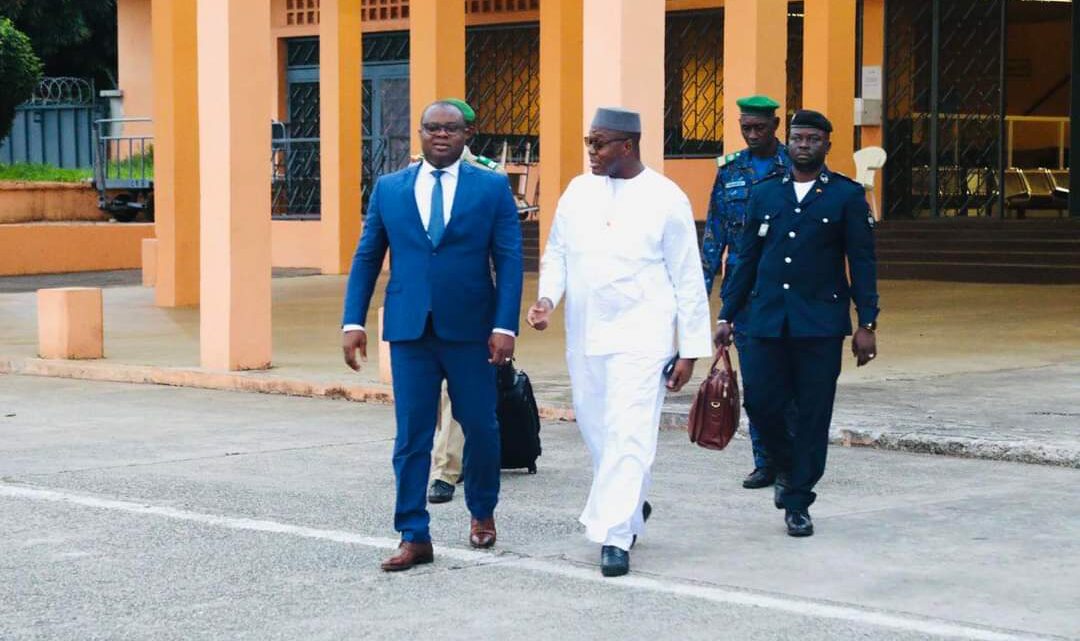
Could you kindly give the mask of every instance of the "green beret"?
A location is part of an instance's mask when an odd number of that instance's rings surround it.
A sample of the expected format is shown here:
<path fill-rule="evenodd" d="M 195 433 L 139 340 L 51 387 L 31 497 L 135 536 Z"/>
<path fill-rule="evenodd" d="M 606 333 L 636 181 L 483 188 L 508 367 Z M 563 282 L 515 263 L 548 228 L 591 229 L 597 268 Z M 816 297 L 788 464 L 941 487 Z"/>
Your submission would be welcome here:
<path fill-rule="evenodd" d="M 761 115 L 773 115 L 776 109 L 780 107 L 779 103 L 767 96 L 761 95 L 755 95 L 739 98 L 736 103 L 742 113 Z"/>
<path fill-rule="evenodd" d="M 476 117 L 474 109 L 465 101 L 457 98 L 447 98 L 441 102 L 443 102 L 454 105 L 456 107 L 462 112 L 466 123 L 471 123 L 475 121 Z"/>

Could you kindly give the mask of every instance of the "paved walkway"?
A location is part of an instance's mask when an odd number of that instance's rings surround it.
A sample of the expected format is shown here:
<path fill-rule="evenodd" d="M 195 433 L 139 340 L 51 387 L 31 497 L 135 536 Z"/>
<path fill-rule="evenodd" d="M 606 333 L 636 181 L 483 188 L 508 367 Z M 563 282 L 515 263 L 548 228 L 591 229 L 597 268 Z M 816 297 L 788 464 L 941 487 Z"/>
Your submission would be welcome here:
<path fill-rule="evenodd" d="M 750 455 L 744 440 L 719 453 L 692 447 L 678 431 L 662 432 L 651 497 L 656 508 L 648 530 L 632 553 L 633 573 L 608 580 L 599 575 L 597 547 L 584 541 L 576 520 L 589 483 L 587 453 L 573 425 L 547 422 L 538 476 L 505 472 L 498 518 L 499 541 L 493 553 L 467 548 L 468 519 L 461 497 L 432 509 L 437 562 L 400 575 L 383 575 L 376 564 L 396 542 L 390 523 L 392 418 L 387 406 L 286 397 L 0 375 L 0 638 L 6 641 L 175 640 L 504 639 L 512 641 L 754 639 L 764 641 L 891 641 L 1080 639 L 1075 607 L 1080 598 L 1080 504 L 1071 496 L 1080 472 L 1065 468 L 835 447 L 813 511 L 818 534 L 806 540 L 787 537 L 769 491 L 747 491 L 737 487 Z"/>
<path fill-rule="evenodd" d="M 880 358 L 867 367 L 857 369 L 848 357 L 842 374 L 834 436 L 839 442 L 1080 467 L 1080 389 L 1077 382 L 1080 354 L 1080 286 L 987 285 L 909 281 L 881 281 Z M 88 363 L 44 362 L 36 359 L 36 308 L 34 292 L 0 293 L 0 371 L 325 396 L 388 401 L 390 389 L 379 381 L 378 355 L 373 347 L 365 370 L 355 375 L 341 364 L 339 324 L 344 277 L 314 276 L 274 279 L 274 368 L 266 372 L 227 374 L 203 371 L 198 366 L 198 310 L 155 308 L 151 289 L 118 286 L 105 289 L 106 360 Z M 518 344 L 518 365 L 530 373 L 547 417 L 567 416 L 570 398 L 563 353 L 562 321 L 557 312 L 553 328 L 543 334 L 525 328 Z M 666 423 L 677 427 L 683 419 L 696 382 L 668 400 Z M 536 293 L 535 276 L 527 278 L 524 308 Z M 93 283 L 94 275 L 70 275 L 81 284 Z M 19 276 L 21 289 L 32 289 L 34 280 Z M 64 285 L 66 277 L 50 277 L 47 286 Z M 12 287 L 9 279 L 0 278 L 0 292 Z M 706 363 L 698 363 L 697 378 L 704 374 Z"/>

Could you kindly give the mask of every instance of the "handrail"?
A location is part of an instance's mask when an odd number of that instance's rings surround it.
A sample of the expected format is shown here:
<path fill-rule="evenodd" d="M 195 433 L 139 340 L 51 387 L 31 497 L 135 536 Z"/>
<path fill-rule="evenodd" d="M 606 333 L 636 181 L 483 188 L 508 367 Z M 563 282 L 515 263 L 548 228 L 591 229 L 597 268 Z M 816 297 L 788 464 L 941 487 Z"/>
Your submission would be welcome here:
<path fill-rule="evenodd" d="M 1017 123 L 1042 123 L 1058 125 L 1058 169 L 1065 169 L 1066 130 L 1071 121 L 1070 117 L 1064 116 L 1044 116 L 1006 115 L 1004 119 L 1006 126 L 1006 167 L 1013 167 L 1014 137 L 1014 128 Z M 954 154 L 959 152 L 959 133 L 958 129 L 960 120 L 985 120 L 998 118 L 993 114 L 938 113 L 938 119 L 948 121 L 954 121 L 954 125 L 957 129 L 954 136 L 955 145 Z M 922 112 L 912 112 L 911 117 L 929 117 L 930 113 Z"/>

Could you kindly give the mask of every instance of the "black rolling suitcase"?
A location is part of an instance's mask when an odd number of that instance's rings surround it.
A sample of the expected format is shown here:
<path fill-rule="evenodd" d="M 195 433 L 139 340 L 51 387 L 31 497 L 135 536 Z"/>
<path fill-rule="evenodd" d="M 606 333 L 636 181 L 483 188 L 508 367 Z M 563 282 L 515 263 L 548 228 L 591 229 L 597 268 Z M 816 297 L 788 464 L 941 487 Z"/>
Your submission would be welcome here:
<path fill-rule="evenodd" d="M 509 363 L 498 367 L 497 376 L 499 395 L 497 414 L 500 427 L 501 447 L 501 469 L 514 469 L 527 468 L 530 474 L 536 474 L 536 459 L 541 455 L 540 424 L 538 409 L 529 378 L 525 372 L 516 370 L 513 364 Z"/>

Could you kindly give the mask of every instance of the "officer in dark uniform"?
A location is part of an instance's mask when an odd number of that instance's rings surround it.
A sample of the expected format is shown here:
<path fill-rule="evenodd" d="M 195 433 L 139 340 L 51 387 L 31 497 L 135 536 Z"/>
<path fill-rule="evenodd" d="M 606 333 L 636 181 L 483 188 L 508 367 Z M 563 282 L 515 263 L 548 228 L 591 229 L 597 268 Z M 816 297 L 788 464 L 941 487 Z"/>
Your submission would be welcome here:
<path fill-rule="evenodd" d="M 722 260 L 726 263 L 720 293 L 727 289 L 734 266 L 738 261 L 736 242 L 743 230 L 751 188 L 769 176 L 786 174 L 791 164 L 786 148 L 776 137 L 779 120 L 774 113 L 780 104 L 767 96 L 757 95 L 738 99 L 740 131 L 748 148 L 717 158 L 718 170 L 712 190 L 702 249 L 703 269 L 707 293 L 711 295 L 714 279 L 720 271 Z M 759 431 L 754 423 L 750 421 L 749 428 L 755 468 L 743 481 L 742 486 L 749 489 L 768 487 L 775 481 L 775 472 L 770 466 Z M 746 350 L 746 340 L 741 329 L 745 324 L 745 311 L 743 317 L 735 320 L 735 344 L 741 355 Z M 728 257 L 724 261 L 725 249 Z"/>
<path fill-rule="evenodd" d="M 730 344 L 733 331 L 731 323 L 747 307 L 750 313 L 744 329 L 750 349 L 741 355 L 745 386 L 745 408 L 765 439 L 766 451 L 778 472 L 775 507 L 784 509 L 788 535 L 809 536 L 814 532 L 808 509 L 815 499 L 813 488 L 824 472 L 830 424 L 845 335 L 852 335 L 849 300 L 855 303 L 858 320 L 851 347 L 859 367 L 875 359 L 878 301 L 872 217 L 861 185 L 828 169 L 823 162 L 830 147 L 831 123 L 817 111 L 798 111 L 792 119 L 787 142 L 793 169 L 781 177 L 773 177 L 756 186 L 751 195 L 746 225 L 739 243 L 740 257 L 726 291 L 716 337 L 717 344 Z M 785 410 L 793 401 L 797 416 L 788 435 L 785 423 Z M 850 285 L 845 268 L 845 258 L 851 270 Z"/>

